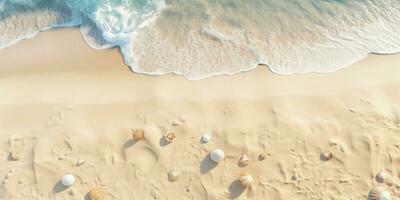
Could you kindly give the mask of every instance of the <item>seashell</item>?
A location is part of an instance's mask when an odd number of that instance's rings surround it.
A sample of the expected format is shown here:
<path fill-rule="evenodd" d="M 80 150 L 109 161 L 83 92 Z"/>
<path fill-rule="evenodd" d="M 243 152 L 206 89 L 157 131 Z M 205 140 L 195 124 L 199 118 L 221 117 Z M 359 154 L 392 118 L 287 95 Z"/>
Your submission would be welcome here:
<path fill-rule="evenodd" d="M 265 160 L 267 157 L 268 156 L 264 153 L 260 153 L 262 154 L 259 154 L 258 159 L 261 161 Z"/>
<path fill-rule="evenodd" d="M 170 143 L 171 142 L 175 139 L 176 136 L 175 135 L 173 132 L 168 132 L 170 133 L 167 133 L 164 137 L 166 141 Z"/>
<path fill-rule="evenodd" d="M 181 174 L 178 170 L 174 169 L 173 169 L 168 173 L 168 177 L 169 181 L 174 182 L 178 180 L 179 180 Z"/>
<path fill-rule="evenodd" d="M 243 154 L 242 155 L 239 161 L 239 166 L 242 166 L 243 167 L 248 165 L 249 161 L 248 157 L 246 156 L 248 155 Z"/>
<path fill-rule="evenodd" d="M 138 141 L 144 139 L 144 131 L 139 129 L 135 129 L 134 131 L 133 129 L 133 133 L 132 136 L 134 141 Z"/>
<path fill-rule="evenodd" d="M 20 158 L 20 156 L 18 152 L 16 151 L 11 151 L 9 155 L 9 159 L 12 161 L 18 161 Z"/>
<path fill-rule="evenodd" d="M 61 183 L 66 187 L 68 187 L 72 185 L 75 181 L 75 177 L 73 175 L 69 174 L 65 175 L 61 178 Z"/>
<path fill-rule="evenodd" d="M 380 186 L 377 186 L 370 190 L 368 197 L 368 200 L 389 200 L 391 199 L 390 194 L 386 189 Z"/>
<path fill-rule="evenodd" d="M 85 162 L 85 160 L 81 158 L 77 160 L 76 165 L 76 166 L 80 166 L 84 164 Z"/>
<path fill-rule="evenodd" d="M 217 163 L 223 160 L 225 156 L 224 152 L 220 149 L 215 149 L 211 152 L 210 157 L 210 159 L 215 162 Z"/>
<path fill-rule="evenodd" d="M 321 158 L 323 161 L 327 161 L 332 159 L 333 158 L 333 154 L 331 152 L 327 151 L 326 151 L 322 153 L 321 154 Z"/>
<path fill-rule="evenodd" d="M 248 173 L 243 173 L 242 175 L 241 173 L 239 180 L 242 186 L 245 187 L 249 187 L 254 181 L 253 177 Z"/>
<path fill-rule="evenodd" d="M 381 183 L 385 183 L 385 182 L 390 184 L 391 182 L 392 184 L 391 180 L 391 176 L 385 171 L 383 170 L 381 171 L 377 174 L 375 178 L 377 182 Z"/>
<path fill-rule="evenodd" d="M 201 141 L 204 143 L 208 143 L 210 139 L 210 135 L 208 134 L 204 134 L 203 136 L 202 134 Z"/>
<path fill-rule="evenodd" d="M 100 190 L 96 189 L 92 189 L 88 192 L 88 196 L 90 200 L 103 200 L 104 196 L 102 192 Z"/>

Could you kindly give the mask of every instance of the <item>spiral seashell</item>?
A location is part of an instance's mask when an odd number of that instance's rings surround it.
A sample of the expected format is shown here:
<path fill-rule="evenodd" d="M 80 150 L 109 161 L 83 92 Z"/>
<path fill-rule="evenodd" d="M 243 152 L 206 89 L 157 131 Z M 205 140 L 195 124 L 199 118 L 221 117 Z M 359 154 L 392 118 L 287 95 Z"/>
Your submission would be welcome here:
<path fill-rule="evenodd" d="M 18 152 L 16 151 L 11 151 L 9 155 L 9 159 L 12 161 L 18 161 L 20 158 L 20 156 Z"/>
<path fill-rule="evenodd" d="M 166 141 L 170 143 L 171 142 L 175 139 L 176 136 L 175 135 L 173 132 L 170 132 L 166 134 L 165 135 L 164 137 Z"/>
<path fill-rule="evenodd" d="M 264 153 L 260 153 L 262 154 L 259 154 L 258 159 L 261 161 L 265 160 L 267 157 L 268 156 Z"/>
<path fill-rule="evenodd" d="M 174 182 L 178 180 L 179 180 L 181 174 L 178 170 L 174 169 L 173 169 L 168 173 L 168 177 L 169 181 Z"/>
<path fill-rule="evenodd" d="M 380 171 L 375 177 L 376 181 L 380 183 L 384 183 L 391 184 L 392 182 L 392 180 L 390 174 L 389 174 L 384 170 Z"/>
<path fill-rule="evenodd" d="M 389 200 L 391 199 L 390 194 L 386 189 L 380 186 L 377 186 L 370 190 L 368 197 L 368 200 Z"/>
<path fill-rule="evenodd" d="M 210 159 L 215 162 L 217 163 L 223 160 L 225 156 L 224 152 L 220 149 L 215 149 L 211 152 L 210 157 Z"/>
<path fill-rule="evenodd" d="M 139 129 L 135 129 L 134 131 L 133 129 L 133 133 L 132 136 L 134 141 L 138 141 L 144 139 L 144 131 Z"/>
<path fill-rule="evenodd" d="M 248 173 L 243 173 L 242 175 L 241 173 L 239 180 L 242 186 L 245 187 L 249 187 L 254 181 L 253 177 Z"/>
<path fill-rule="evenodd" d="M 327 151 L 326 151 L 322 153 L 321 154 L 321 158 L 323 161 L 327 161 L 332 159 L 333 158 L 333 154 L 331 152 Z"/>
<path fill-rule="evenodd" d="M 243 167 L 248 165 L 249 161 L 248 157 L 246 156 L 248 155 L 243 154 L 240 159 L 239 162 L 239 166 Z"/>
<path fill-rule="evenodd" d="M 90 200 L 103 200 L 104 196 L 102 192 L 100 190 L 96 189 L 92 189 L 88 192 L 88 196 Z"/>

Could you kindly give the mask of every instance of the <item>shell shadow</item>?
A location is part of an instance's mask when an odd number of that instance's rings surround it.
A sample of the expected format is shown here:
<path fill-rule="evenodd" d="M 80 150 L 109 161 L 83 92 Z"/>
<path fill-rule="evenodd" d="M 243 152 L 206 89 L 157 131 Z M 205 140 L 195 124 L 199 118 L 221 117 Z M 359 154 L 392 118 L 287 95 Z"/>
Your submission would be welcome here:
<path fill-rule="evenodd" d="M 61 181 L 60 179 L 55 185 L 53 188 L 53 193 L 59 193 L 64 191 L 69 187 L 64 186 Z"/>
<path fill-rule="evenodd" d="M 230 184 L 228 189 L 229 191 L 229 198 L 231 199 L 235 199 L 239 197 L 245 190 L 247 188 L 244 188 L 241 184 L 239 180 L 236 180 L 234 181 Z"/>
<path fill-rule="evenodd" d="M 205 158 L 202 161 L 200 166 L 200 170 L 201 174 L 204 174 L 208 172 L 217 166 L 217 163 L 211 160 L 210 158 L 210 154 L 207 154 Z"/>
<path fill-rule="evenodd" d="M 132 139 L 128 139 L 130 140 L 126 141 L 124 145 L 123 144 L 123 149 L 126 149 L 131 147 L 138 142 Z"/>
<path fill-rule="evenodd" d="M 89 194 L 87 194 L 84 196 L 84 200 L 91 200 L 89 196 Z"/>
<path fill-rule="evenodd" d="M 167 141 L 166 140 L 164 136 L 162 136 L 159 141 L 160 146 L 162 146 L 163 147 L 168 145 L 169 144 L 171 143 Z"/>

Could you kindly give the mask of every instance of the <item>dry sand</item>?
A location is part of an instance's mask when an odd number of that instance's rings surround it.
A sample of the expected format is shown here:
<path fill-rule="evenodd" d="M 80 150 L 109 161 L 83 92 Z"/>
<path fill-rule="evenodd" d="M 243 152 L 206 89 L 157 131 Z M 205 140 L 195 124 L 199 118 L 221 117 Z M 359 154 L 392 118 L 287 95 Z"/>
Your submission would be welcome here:
<path fill-rule="evenodd" d="M 265 67 L 239 75 L 215 77 L 195 82 L 173 75 L 154 77 L 131 73 L 123 63 L 117 50 L 95 51 L 86 46 L 76 29 L 66 29 L 42 33 L 33 39 L 24 41 L 0 51 L 0 153 L 2 160 L 0 167 L 0 199 L 30 200 L 65 199 L 83 200 L 90 188 L 100 188 L 108 199 L 124 200 L 171 199 L 219 200 L 224 199 L 366 199 L 369 191 L 377 182 L 374 177 L 380 170 L 387 170 L 387 183 L 380 183 L 395 197 L 400 195 L 400 68 L 400 55 L 382 56 L 373 56 L 335 73 L 281 76 L 270 73 Z M 215 147 L 225 150 L 226 159 L 215 165 L 207 156 Z M 243 171 L 252 174 L 254 178 L 251 188 L 243 189 L 237 180 Z M 77 179 L 72 187 L 64 188 L 58 180 L 66 173 L 73 173 Z M 144 129 L 146 139 L 135 142 L 131 139 L 131 129 Z M 167 174 L 173 168 L 181 172 L 180 180 L 173 182 L 168 181 Z M 164 134 L 172 130 L 177 136 L 174 142 L 166 145 L 162 139 Z M 241 153 L 249 156 L 249 165 L 245 167 L 237 166 Z M 333 158 L 327 161 L 321 160 L 320 155 L 324 151 L 332 152 Z M 207 144 L 200 143 L 202 133 L 209 133 L 212 140 Z M 17 161 L 8 160 L 10 151 L 18 152 L 21 158 Z M 260 153 L 265 153 L 268 157 L 262 161 L 257 160 Z M 86 161 L 82 166 L 75 166 L 78 158 Z"/>

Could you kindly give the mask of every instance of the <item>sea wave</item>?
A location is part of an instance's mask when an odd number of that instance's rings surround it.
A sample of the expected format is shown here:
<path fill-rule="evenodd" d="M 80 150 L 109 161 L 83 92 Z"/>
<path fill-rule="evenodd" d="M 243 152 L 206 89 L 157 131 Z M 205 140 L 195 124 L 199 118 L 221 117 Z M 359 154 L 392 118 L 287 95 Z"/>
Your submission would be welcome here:
<path fill-rule="evenodd" d="M 288 74 L 314 72 L 326 73 L 335 71 L 361 59 L 371 52 L 385 54 L 400 52 L 400 0 L 376 0 L 372 1 L 358 0 L 193 0 L 42 0 L 0 0 L 0 49 L 9 46 L 20 40 L 33 37 L 36 33 L 56 27 L 80 26 L 81 32 L 89 46 L 96 49 L 119 47 L 126 64 L 135 72 L 149 74 L 159 74 L 174 73 L 183 75 L 189 79 L 196 80 L 215 75 L 236 73 L 253 69 L 259 64 L 265 64 L 274 72 L 280 74 Z"/>

